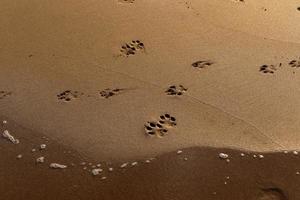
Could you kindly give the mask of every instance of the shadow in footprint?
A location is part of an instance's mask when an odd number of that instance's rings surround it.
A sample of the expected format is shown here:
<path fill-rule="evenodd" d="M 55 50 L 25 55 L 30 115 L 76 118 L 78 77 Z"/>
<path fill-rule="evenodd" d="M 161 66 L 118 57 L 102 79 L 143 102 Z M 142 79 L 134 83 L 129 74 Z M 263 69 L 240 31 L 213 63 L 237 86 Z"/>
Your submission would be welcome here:
<path fill-rule="evenodd" d="M 269 74 L 274 74 L 276 70 L 277 71 L 282 65 L 282 63 L 277 64 L 279 65 L 264 65 L 260 66 L 259 71 L 266 74 L 271 73 Z"/>
<path fill-rule="evenodd" d="M 131 4 L 135 2 L 135 0 L 120 0 L 117 2 L 122 3 L 127 3 Z"/>
<path fill-rule="evenodd" d="M 193 66 L 191 67 L 198 68 L 202 68 L 200 69 L 206 68 L 214 64 L 214 62 L 207 60 L 199 60 L 201 61 L 197 61 L 191 64 Z"/>
<path fill-rule="evenodd" d="M 143 52 L 145 49 L 144 43 L 139 40 L 133 40 L 130 42 L 126 43 L 123 45 L 122 46 L 120 50 L 121 54 L 122 55 L 127 57 L 133 55 L 134 55 L 139 52 Z"/>
<path fill-rule="evenodd" d="M 58 100 L 66 102 L 70 102 L 71 101 L 78 98 L 79 97 L 83 95 L 83 93 L 82 92 L 69 90 L 66 90 L 62 92 L 57 95 Z"/>
<path fill-rule="evenodd" d="M 147 135 L 154 136 L 163 137 L 168 133 L 169 129 L 176 126 L 177 125 L 176 118 L 167 113 L 163 115 L 162 115 L 159 117 L 160 119 L 156 121 L 147 122 L 145 125 L 145 131 Z"/>
<path fill-rule="evenodd" d="M 300 66 L 300 60 L 291 60 L 288 64 L 290 65 L 288 66 L 295 68 L 299 68 Z"/>
<path fill-rule="evenodd" d="M 12 92 L 6 91 L 0 91 L 0 100 L 10 96 L 12 95 Z"/>
<path fill-rule="evenodd" d="M 109 98 L 120 93 L 121 92 L 125 90 L 125 89 L 116 88 L 114 89 L 106 88 L 108 89 L 103 90 L 99 92 L 101 97 L 105 98 Z"/>
<path fill-rule="evenodd" d="M 173 96 L 180 96 L 184 94 L 187 90 L 187 88 L 186 88 L 182 85 L 173 85 L 169 86 L 167 90 L 164 92 L 168 95 Z"/>
<path fill-rule="evenodd" d="M 281 189 L 277 188 L 268 188 L 266 189 L 262 189 L 261 193 L 258 199 L 259 200 L 288 200 L 287 196 L 284 193 Z"/>

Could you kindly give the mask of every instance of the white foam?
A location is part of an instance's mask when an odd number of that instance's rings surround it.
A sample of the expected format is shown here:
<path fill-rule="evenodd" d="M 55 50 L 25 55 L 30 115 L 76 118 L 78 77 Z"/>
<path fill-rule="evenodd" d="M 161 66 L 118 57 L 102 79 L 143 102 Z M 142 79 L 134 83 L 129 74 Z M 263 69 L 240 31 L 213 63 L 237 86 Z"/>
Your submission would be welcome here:
<path fill-rule="evenodd" d="M 265 157 L 263 155 L 259 155 L 259 159 L 260 157 L 261 159 Z"/>
<path fill-rule="evenodd" d="M 50 168 L 57 169 L 64 169 L 68 167 L 65 165 L 60 164 L 56 163 L 51 163 L 50 166 Z"/>
<path fill-rule="evenodd" d="M 46 149 L 46 144 L 41 144 L 40 147 L 41 150 Z"/>
<path fill-rule="evenodd" d="M 180 150 L 179 150 L 178 149 L 177 154 L 180 154 L 184 151 Z"/>
<path fill-rule="evenodd" d="M 15 137 L 11 135 L 8 130 L 4 130 L 2 136 L 3 134 L 3 137 L 7 139 L 13 143 L 15 144 L 19 144 L 19 140 L 14 138 Z"/>
<path fill-rule="evenodd" d="M 221 159 L 226 159 L 230 156 L 229 155 L 224 153 L 220 153 L 219 156 Z"/>
<path fill-rule="evenodd" d="M 114 169 L 110 167 L 109 169 L 108 167 L 108 171 L 112 172 L 113 170 Z"/>
<path fill-rule="evenodd" d="M 23 157 L 22 154 L 18 154 L 20 155 L 17 155 L 17 159 L 21 159 Z"/>
<path fill-rule="evenodd" d="M 123 163 L 120 167 L 120 168 L 124 168 L 127 167 L 128 163 Z"/>
<path fill-rule="evenodd" d="M 94 169 L 91 171 L 94 176 L 99 175 L 103 170 L 104 169 L 97 168 L 95 169 Z"/>
<path fill-rule="evenodd" d="M 137 162 L 132 162 L 131 165 L 133 166 L 135 166 L 139 163 Z"/>
<path fill-rule="evenodd" d="M 297 151 L 293 151 L 294 156 L 295 155 L 298 155 L 298 152 Z"/>
<path fill-rule="evenodd" d="M 44 157 L 40 157 L 36 159 L 36 162 L 39 163 L 44 163 L 45 158 Z"/>

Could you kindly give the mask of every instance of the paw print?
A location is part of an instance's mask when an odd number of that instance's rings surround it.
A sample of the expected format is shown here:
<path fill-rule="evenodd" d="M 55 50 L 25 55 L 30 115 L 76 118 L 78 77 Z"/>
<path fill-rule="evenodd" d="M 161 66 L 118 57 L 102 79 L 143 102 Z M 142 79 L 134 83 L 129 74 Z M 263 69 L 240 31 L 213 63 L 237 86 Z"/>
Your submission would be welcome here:
<path fill-rule="evenodd" d="M 147 122 L 145 125 L 145 131 L 147 135 L 154 136 L 163 137 L 168 133 L 169 129 L 176 126 L 177 125 L 176 120 L 177 119 L 169 114 L 163 114 L 165 115 L 161 115 L 159 120 L 157 121 Z"/>
<path fill-rule="evenodd" d="M 100 93 L 101 97 L 106 98 L 108 98 L 118 94 L 125 89 L 118 89 L 120 88 L 113 89 L 107 88 L 107 89 L 100 91 Z"/>
<path fill-rule="evenodd" d="M 12 95 L 12 92 L 6 91 L 0 91 L 0 99 L 3 99 Z"/>
<path fill-rule="evenodd" d="M 79 97 L 80 96 L 84 94 L 78 91 L 66 90 L 57 95 L 58 100 L 64 101 L 65 102 L 69 102 Z"/>
<path fill-rule="evenodd" d="M 172 95 L 173 96 L 177 95 L 180 96 L 187 91 L 187 87 L 186 89 L 183 85 L 177 85 L 179 86 L 173 85 L 172 85 L 164 92 L 168 95 Z"/>
<path fill-rule="evenodd" d="M 294 68 L 299 68 L 300 66 L 300 60 L 293 60 L 289 62 L 289 66 L 293 67 Z"/>
<path fill-rule="evenodd" d="M 119 2 L 124 3 L 130 3 L 130 4 L 135 2 L 135 0 L 119 0 Z"/>
<path fill-rule="evenodd" d="M 191 67 L 197 68 L 201 68 L 202 69 L 212 65 L 213 64 L 215 63 L 213 62 L 208 60 L 204 60 L 202 61 L 197 61 L 191 64 L 193 66 Z"/>
<path fill-rule="evenodd" d="M 163 114 L 165 115 L 161 115 L 160 118 L 159 123 L 166 127 L 173 127 L 177 125 L 176 120 L 177 119 L 169 114 Z"/>
<path fill-rule="evenodd" d="M 164 128 L 162 124 L 155 122 L 147 122 L 145 125 L 145 130 L 148 135 L 153 135 L 153 136 L 155 135 L 159 137 L 161 137 L 165 136 L 168 131 L 166 128 Z"/>
<path fill-rule="evenodd" d="M 279 69 L 278 68 L 282 66 L 282 64 L 281 62 L 278 66 L 274 65 L 263 65 L 261 66 L 259 71 L 263 73 L 269 73 L 274 74 L 275 71 Z"/>
<path fill-rule="evenodd" d="M 132 40 L 131 42 L 127 43 L 122 46 L 120 51 L 122 55 L 127 56 L 127 57 L 131 55 L 135 55 L 136 53 L 140 51 L 144 51 L 145 48 L 144 43 L 143 43 L 139 40 Z"/>

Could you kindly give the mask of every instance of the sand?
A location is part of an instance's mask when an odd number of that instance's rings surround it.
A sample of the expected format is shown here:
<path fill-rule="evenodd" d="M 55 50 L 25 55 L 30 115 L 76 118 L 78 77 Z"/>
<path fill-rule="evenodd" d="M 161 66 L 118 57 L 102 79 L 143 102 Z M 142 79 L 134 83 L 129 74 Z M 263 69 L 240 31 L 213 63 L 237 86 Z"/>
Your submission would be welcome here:
<path fill-rule="evenodd" d="M 205 148 L 204 153 L 210 155 L 214 151 L 226 148 L 235 152 L 250 151 L 271 154 L 276 166 L 283 162 L 278 155 L 284 150 L 299 150 L 300 111 L 298 86 L 300 35 L 298 23 L 300 19 L 299 2 L 279 0 L 275 2 L 264 0 L 220 0 L 163 1 L 127 0 L 98 1 L 92 0 L 78 1 L 56 0 L 48 1 L 26 0 L 19 2 L 12 0 L 1 0 L 0 5 L 0 104 L 1 121 L 5 120 L 9 123 L 1 125 L 1 133 L 6 129 L 21 142 L 15 145 L 1 139 L 1 155 L 6 155 L 1 162 L 11 162 L 4 165 L 6 170 L 23 160 L 31 159 L 23 175 L 32 167 L 36 167 L 35 160 L 45 155 L 45 162 L 41 163 L 47 172 L 51 163 L 67 165 L 66 172 L 70 167 L 70 163 L 64 163 L 64 159 L 93 160 L 94 162 L 123 163 L 160 156 L 183 149 Z M 57 149 L 47 156 L 58 154 L 61 160 L 50 159 L 44 154 L 33 156 L 32 153 L 41 153 L 39 146 L 45 143 L 42 136 L 48 139 Z M 153 199 L 193 199 L 204 193 L 172 192 L 176 197 L 167 196 L 158 192 Z M 152 122 L 160 123 L 160 116 L 168 114 L 176 119 L 176 126 L 166 121 L 161 128 L 145 132 L 145 125 Z M 296 198 L 296 191 L 289 185 L 282 189 L 292 197 L 280 197 L 288 199 Z M 216 199 L 243 198 L 229 192 Z M 133 176 L 148 177 L 150 172 L 143 169 Z M 62 158 L 60 154 L 64 151 L 77 152 L 72 159 L 68 153 Z M 256 173 L 257 166 L 248 166 L 249 173 Z M 6 198 L 11 199 L 17 188 L 12 187 L 12 194 L 7 194 Z M 258 188 L 256 174 L 253 178 L 253 187 Z M 156 172 L 166 175 L 167 171 L 162 168 Z M 120 185 L 121 179 L 113 183 L 117 189 Z M 93 183 L 87 181 L 88 188 L 94 188 Z M 199 186 L 191 181 L 190 189 Z M 46 152 L 54 147 L 47 143 Z M 174 168 L 182 176 L 179 165 Z M 250 192 L 243 196 L 252 199 Z M 294 170 L 289 163 L 287 171 Z M 8 151 L 13 151 L 14 155 L 8 156 Z M 152 182 L 151 188 L 160 182 Z M 186 185 L 189 179 L 179 184 Z M 216 166 L 217 162 L 205 166 Z M 218 187 L 212 181 L 211 187 Z M 11 183 L 18 181 L 17 176 Z M 160 163 L 169 163 L 163 159 Z M 64 199 L 71 196 L 60 196 Z M 271 165 L 266 163 L 265 169 Z"/>

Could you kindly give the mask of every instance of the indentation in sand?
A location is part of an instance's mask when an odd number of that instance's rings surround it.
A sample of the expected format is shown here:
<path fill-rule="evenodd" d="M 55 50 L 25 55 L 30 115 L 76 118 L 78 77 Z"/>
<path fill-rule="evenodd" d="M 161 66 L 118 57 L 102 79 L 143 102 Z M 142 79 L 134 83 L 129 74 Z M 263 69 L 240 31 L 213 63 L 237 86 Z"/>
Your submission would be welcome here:
<path fill-rule="evenodd" d="M 146 134 L 161 137 L 165 136 L 169 130 L 171 128 L 177 125 L 176 118 L 167 113 L 163 115 L 162 115 L 159 117 L 160 119 L 156 121 L 148 122 L 145 125 L 145 130 Z"/>
<path fill-rule="evenodd" d="M 144 43 L 139 40 L 133 40 L 130 42 L 128 42 L 122 45 L 120 51 L 122 56 L 123 55 L 127 57 L 131 55 L 134 55 L 139 52 L 144 52 L 145 48 Z"/>
<path fill-rule="evenodd" d="M 214 64 L 214 62 L 209 60 L 199 60 L 201 61 L 197 61 L 191 64 L 193 66 L 191 67 L 203 69 L 208 67 Z"/>
<path fill-rule="evenodd" d="M 66 90 L 62 92 L 57 95 L 58 100 L 66 102 L 69 102 L 75 99 L 76 99 L 84 94 L 84 93 L 78 91 Z"/>
<path fill-rule="evenodd" d="M 135 2 L 135 0 L 119 0 L 120 3 L 127 3 L 131 4 Z"/>
<path fill-rule="evenodd" d="M 169 86 L 167 90 L 164 92 L 168 95 L 173 96 L 180 96 L 184 94 L 187 90 L 187 88 L 186 88 L 182 85 L 173 85 Z"/>
<path fill-rule="evenodd" d="M 108 88 L 106 89 L 105 89 L 101 91 L 100 92 L 101 97 L 106 98 L 108 98 L 118 94 L 124 90 L 124 89 L 117 88 L 113 89 Z"/>
<path fill-rule="evenodd" d="M 296 59 L 298 60 L 292 60 L 288 63 L 290 67 L 297 68 L 299 68 L 300 66 L 300 59 Z"/>
<path fill-rule="evenodd" d="M 0 91 L 0 100 L 10 96 L 12 95 L 12 92 L 8 91 Z"/>
<path fill-rule="evenodd" d="M 282 190 L 278 188 L 269 188 L 267 189 L 263 189 L 258 199 L 259 200 L 288 200 L 288 198 L 287 198 Z"/>
<path fill-rule="evenodd" d="M 270 65 L 263 64 L 265 65 L 260 66 L 260 67 L 259 71 L 263 73 L 268 74 L 266 73 L 274 74 L 276 70 L 277 71 L 282 65 L 282 63 L 281 63 L 277 65 L 270 64 Z"/>

